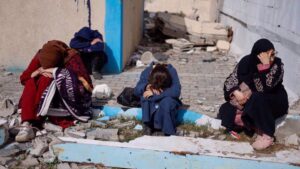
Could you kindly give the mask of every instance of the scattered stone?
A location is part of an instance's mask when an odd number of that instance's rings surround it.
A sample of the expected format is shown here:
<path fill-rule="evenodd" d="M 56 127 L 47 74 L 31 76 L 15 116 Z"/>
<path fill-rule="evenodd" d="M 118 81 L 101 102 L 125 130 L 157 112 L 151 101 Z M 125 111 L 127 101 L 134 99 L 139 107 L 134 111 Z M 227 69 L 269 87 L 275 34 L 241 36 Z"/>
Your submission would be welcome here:
<path fill-rule="evenodd" d="M 10 144 L 1 149 L 0 150 L 0 157 L 5 157 L 12 156 L 23 151 L 25 151 L 32 147 L 32 143 L 30 142 L 24 143 L 20 143 L 14 142 Z"/>
<path fill-rule="evenodd" d="M 230 48 L 230 43 L 228 41 L 222 40 L 218 40 L 217 43 L 217 45 L 216 45 L 218 49 L 218 50 L 223 51 L 228 51 Z"/>
<path fill-rule="evenodd" d="M 48 163 L 53 163 L 55 161 L 56 157 L 53 152 L 54 151 L 49 151 L 47 152 L 46 152 L 42 155 L 43 159 L 42 157 L 43 161 L 43 162 Z"/>
<path fill-rule="evenodd" d="M 68 163 L 61 163 L 57 165 L 57 169 L 71 169 L 71 168 Z"/>
<path fill-rule="evenodd" d="M 114 127 L 119 128 L 117 129 L 124 128 L 129 128 L 134 126 L 135 124 L 135 122 L 133 121 L 126 121 L 128 122 L 114 124 Z"/>
<path fill-rule="evenodd" d="M 142 61 L 138 60 L 136 62 L 136 67 L 139 68 L 146 66 L 145 65 Z"/>
<path fill-rule="evenodd" d="M 14 160 L 14 159 L 7 157 L 1 157 L 0 155 L 0 165 L 7 165 L 10 161 Z"/>
<path fill-rule="evenodd" d="M 134 128 L 134 130 L 141 131 L 143 130 L 143 126 L 139 124 L 137 124 Z"/>
<path fill-rule="evenodd" d="M 90 139 L 97 139 L 109 141 L 116 141 L 120 140 L 118 138 L 118 129 L 102 129 L 96 128 L 98 129 L 95 129 L 91 131 L 87 132 L 87 138 Z"/>
<path fill-rule="evenodd" d="M 213 47 L 208 46 L 206 49 L 207 52 L 212 52 L 217 50 L 217 47 L 215 46 L 211 46 Z"/>
<path fill-rule="evenodd" d="M 71 128 L 66 128 L 64 132 L 66 136 L 70 137 L 79 138 L 85 138 L 86 137 L 86 133 L 82 131 L 76 131 L 75 129 Z"/>
<path fill-rule="evenodd" d="M 7 169 L 7 168 L 1 165 L 0 164 L 0 169 Z"/>
<path fill-rule="evenodd" d="M 70 167 L 72 168 L 70 169 L 80 169 L 76 163 L 71 163 Z"/>
<path fill-rule="evenodd" d="M 194 138 L 199 137 L 199 132 L 193 131 L 189 131 L 188 137 L 193 137 Z"/>
<path fill-rule="evenodd" d="M 296 134 L 292 134 L 294 135 L 291 135 L 285 138 L 285 145 L 288 145 L 286 146 L 291 145 L 299 145 L 299 136 Z"/>
<path fill-rule="evenodd" d="M 113 125 L 121 123 L 119 119 L 112 119 L 114 120 L 107 121 L 108 126 L 109 125 Z"/>
<path fill-rule="evenodd" d="M 93 120 L 92 123 L 92 127 L 98 127 L 103 128 L 107 128 L 107 124 L 97 120 Z"/>
<path fill-rule="evenodd" d="M 45 130 L 46 129 L 48 131 L 58 132 L 62 132 L 63 130 L 64 129 L 60 126 L 52 124 L 53 123 L 46 122 L 46 124 L 45 122 L 43 126 Z"/>
<path fill-rule="evenodd" d="M 29 167 L 27 168 L 34 166 L 39 165 L 39 163 L 37 159 L 29 155 L 28 157 L 27 155 L 27 158 L 21 162 L 21 165 L 24 166 Z"/>
<path fill-rule="evenodd" d="M 30 154 L 36 157 L 40 157 L 42 154 L 48 150 L 48 145 L 46 140 L 39 137 L 35 138 L 37 139 L 34 139 L 33 143 L 33 147 L 30 151 Z"/>
<path fill-rule="evenodd" d="M 188 58 L 179 58 L 179 59 L 178 63 L 182 65 L 187 64 L 188 60 Z"/>
<path fill-rule="evenodd" d="M 46 133 L 48 132 L 44 129 L 45 130 L 38 131 L 36 132 L 36 136 L 40 136 L 48 134 Z"/>
<path fill-rule="evenodd" d="M 219 140 L 225 140 L 227 136 L 224 134 L 220 135 L 216 138 Z"/>
<path fill-rule="evenodd" d="M 11 99 L 7 99 L 3 100 L 0 104 L 0 117 L 8 117 L 15 113 L 17 109 L 16 108 L 16 107 Z"/>

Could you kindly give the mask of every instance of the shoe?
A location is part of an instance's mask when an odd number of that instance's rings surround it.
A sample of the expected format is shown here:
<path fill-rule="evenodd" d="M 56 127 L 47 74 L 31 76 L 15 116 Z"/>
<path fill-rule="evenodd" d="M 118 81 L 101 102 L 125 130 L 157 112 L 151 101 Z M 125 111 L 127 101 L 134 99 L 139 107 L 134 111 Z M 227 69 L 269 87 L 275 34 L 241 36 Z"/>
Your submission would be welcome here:
<path fill-rule="evenodd" d="M 24 122 L 22 125 L 22 126 L 18 134 L 16 135 L 15 140 L 15 141 L 20 142 L 26 142 L 32 140 L 34 137 L 35 139 L 35 134 L 31 126 L 28 122 Z"/>
<path fill-rule="evenodd" d="M 269 136 L 265 134 L 261 135 L 258 135 L 255 141 L 252 145 L 252 147 L 256 150 L 262 150 L 267 148 L 273 144 L 274 142 L 274 138 Z"/>

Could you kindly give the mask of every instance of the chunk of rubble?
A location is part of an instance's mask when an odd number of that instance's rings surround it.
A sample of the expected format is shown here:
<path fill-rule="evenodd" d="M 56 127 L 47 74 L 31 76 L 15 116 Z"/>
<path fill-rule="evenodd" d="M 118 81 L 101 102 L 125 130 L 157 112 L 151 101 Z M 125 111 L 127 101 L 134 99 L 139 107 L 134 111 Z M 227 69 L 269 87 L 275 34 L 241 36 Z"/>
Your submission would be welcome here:
<path fill-rule="evenodd" d="M 57 165 L 57 169 L 72 169 L 69 165 L 68 163 L 61 163 Z"/>
<path fill-rule="evenodd" d="M 66 128 L 64 132 L 66 136 L 77 138 L 85 138 L 86 137 L 86 133 L 83 131 L 76 131 L 75 129 L 71 128 Z"/>
<path fill-rule="evenodd" d="M 49 131 L 58 132 L 62 132 L 63 130 L 64 129 L 60 126 L 52 124 L 53 123 L 46 122 L 46 124 L 45 122 L 43 126 L 45 130 Z"/>
<path fill-rule="evenodd" d="M 289 136 L 284 139 L 285 140 L 284 144 L 285 142 L 285 145 L 289 146 L 290 145 L 299 145 L 299 140 L 300 142 L 299 136 L 296 134 L 291 135 Z"/>
<path fill-rule="evenodd" d="M 30 154 L 35 157 L 39 157 L 45 152 L 49 149 L 48 148 L 47 140 L 40 137 L 38 137 L 34 139 L 33 142 L 33 147 L 34 148 L 30 149 Z"/>
<path fill-rule="evenodd" d="M 29 155 L 30 156 L 25 157 L 27 158 L 21 162 L 21 166 L 25 166 L 29 168 L 35 166 L 39 165 L 39 161 L 35 158 Z"/>
<path fill-rule="evenodd" d="M 92 93 L 92 97 L 94 97 L 98 99 L 110 99 L 112 95 L 112 89 L 106 84 L 99 84 L 101 85 L 96 85 L 93 90 Z"/>
<path fill-rule="evenodd" d="M 11 99 L 7 99 L 3 100 L 0 104 L 0 117 L 8 117 L 15 113 L 17 111 L 16 106 Z"/>
<path fill-rule="evenodd" d="M 96 129 L 95 129 L 91 131 L 87 132 L 87 138 L 90 139 L 97 139 L 111 141 L 117 141 L 119 140 L 118 135 L 118 129 L 102 129 L 98 128 Z"/>
<path fill-rule="evenodd" d="M 222 40 L 218 40 L 216 45 L 219 51 L 228 51 L 230 48 L 230 43 L 228 41 Z"/>

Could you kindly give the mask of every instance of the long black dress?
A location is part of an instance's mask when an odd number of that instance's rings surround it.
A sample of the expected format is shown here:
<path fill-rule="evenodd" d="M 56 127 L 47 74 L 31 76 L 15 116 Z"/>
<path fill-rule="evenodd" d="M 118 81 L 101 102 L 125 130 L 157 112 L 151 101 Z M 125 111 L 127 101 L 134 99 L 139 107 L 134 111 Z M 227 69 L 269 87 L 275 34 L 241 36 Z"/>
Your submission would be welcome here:
<path fill-rule="evenodd" d="M 234 122 L 237 109 L 229 103 L 230 99 L 230 94 L 235 90 L 239 89 L 239 85 L 243 82 L 247 84 L 253 92 L 251 96 L 244 106 L 242 117 L 242 121 L 244 122 L 246 128 L 251 129 L 255 128 L 261 131 L 261 132 L 270 136 L 273 136 L 275 131 L 275 120 L 283 115 L 287 114 L 288 110 L 288 99 L 286 91 L 282 83 L 283 81 L 283 73 L 284 75 L 283 64 L 280 58 L 276 57 L 272 63 L 271 62 L 270 68 L 263 71 L 258 70 L 257 66 L 260 62 L 257 56 L 259 54 L 259 50 L 254 46 L 250 55 L 248 55 L 241 59 L 241 60 L 226 80 L 224 84 L 224 95 L 227 102 L 223 104 L 220 108 L 218 116 L 222 121 L 222 125 L 226 127 L 229 130 L 233 130 L 237 127 Z"/>

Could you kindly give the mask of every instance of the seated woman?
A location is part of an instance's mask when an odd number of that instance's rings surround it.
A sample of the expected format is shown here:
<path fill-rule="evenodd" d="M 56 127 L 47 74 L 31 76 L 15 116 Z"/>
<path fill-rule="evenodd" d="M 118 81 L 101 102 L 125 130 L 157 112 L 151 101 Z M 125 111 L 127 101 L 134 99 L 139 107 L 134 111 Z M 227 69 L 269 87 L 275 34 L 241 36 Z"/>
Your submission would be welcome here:
<path fill-rule="evenodd" d="M 52 103 L 52 100 L 56 102 L 60 101 L 59 105 L 70 115 L 76 119 L 83 121 L 86 121 L 89 117 L 89 110 L 91 103 L 92 82 L 77 52 L 71 49 L 64 43 L 60 41 L 53 40 L 48 42 L 38 51 L 25 71 L 21 74 L 20 79 L 23 86 L 24 84 L 24 89 L 20 101 L 22 126 L 20 131 L 16 137 L 16 141 L 23 142 L 33 139 L 35 135 L 31 125 L 39 125 L 43 120 L 42 116 L 47 115 L 49 108 Z M 62 124 L 62 127 L 68 127 L 72 121 L 68 121 L 70 122 Z M 54 118 L 52 119 L 59 123 L 60 118 Z M 56 99 L 52 99 L 55 95 Z"/>
<path fill-rule="evenodd" d="M 230 131 L 240 128 L 255 131 L 258 135 L 255 141 L 252 145 L 254 149 L 261 150 L 266 148 L 273 144 L 275 129 L 275 120 L 287 114 L 288 108 L 288 99 L 286 91 L 282 83 L 284 74 L 283 65 L 280 58 L 276 57 L 276 52 L 272 43 L 266 39 L 259 39 L 254 45 L 250 54 L 242 58 L 233 71 L 226 80 L 224 86 L 224 93 L 226 102 L 220 108 L 218 116 L 222 121 L 222 125 L 226 127 Z"/>
<path fill-rule="evenodd" d="M 166 135 L 176 135 L 176 116 L 177 110 L 181 103 L 179 99 L 181 88 L 180 82 L 175 68 L 171 65 L 159 64 L 155 64 L 153 63 L 141 73 L 140 79 L 137 84 L 134 90 L 135 95 L 141 98 L 142 116 L 142 120 L 145 125 L 151 130 L 146 134 L 151 134 L 155 131 L 162 131 Z"/>

